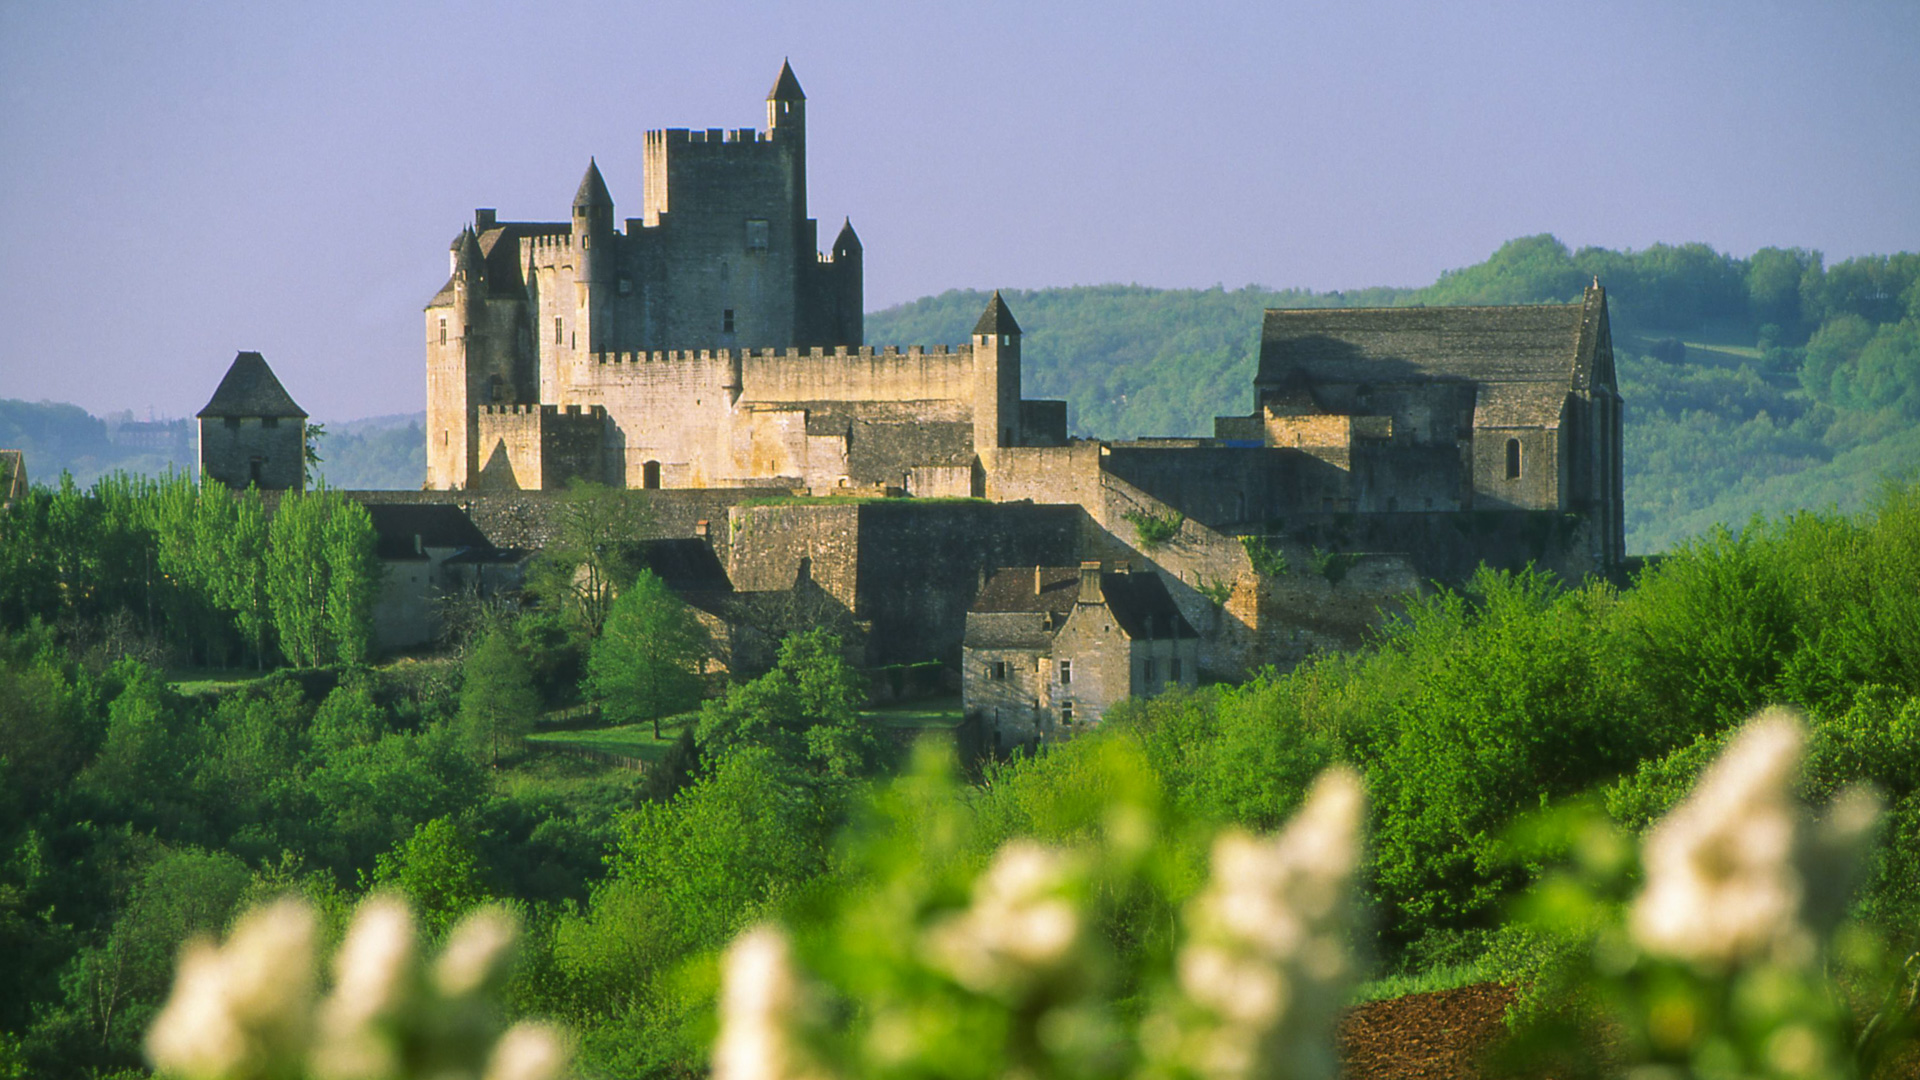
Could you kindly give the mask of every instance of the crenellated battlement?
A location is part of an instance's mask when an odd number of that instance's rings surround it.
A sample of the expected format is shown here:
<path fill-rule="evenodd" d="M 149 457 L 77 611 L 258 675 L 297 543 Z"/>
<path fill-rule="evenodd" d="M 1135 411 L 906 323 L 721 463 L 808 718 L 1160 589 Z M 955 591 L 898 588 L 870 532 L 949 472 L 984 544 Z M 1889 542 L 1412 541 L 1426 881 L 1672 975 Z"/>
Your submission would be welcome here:
<path fill-rule="evenodd" d="M 769 134 L 753 128 L 729 129 L 712 128 L 708 129 L 665 129 L 645 132 L 645 144 L 649 149 L 655 146 L 666 146 L 696 148 L 710 152 L 771 146 L 773 141 Z"/>
<path fill-rule="evenodd" d="M 541 235 L 524 237 L 523 241 L 535 252 L 552 251 L 571 251 L 574 245 L 572 233 Z"/>
<path fill-rule="evenodd" d="M 639 364 L 729 361 L 736 359 L 770 359 L 811 360 L 833 358 L 862 359 L 911 359 L 932 356 L 961 356 L 970 353 L 971 345 L 949 346 L 945 345 L 923 346 L 906 346 L 816 347 L 804 349 L 783 349 L 767 348 L 597 352 L 592 355 L 592 362 L 601 365 L 635 365 Z"/>
<path fill-rule="evenodd" d="M 502 405 L 483 405 L 478 408 L 479 415 L 489 417 L 536 417 L 550 419 L 592 420 L 596 422 L 604 418 L 605 409 L 601 406 L 530 404 L 506 404 Z"/>

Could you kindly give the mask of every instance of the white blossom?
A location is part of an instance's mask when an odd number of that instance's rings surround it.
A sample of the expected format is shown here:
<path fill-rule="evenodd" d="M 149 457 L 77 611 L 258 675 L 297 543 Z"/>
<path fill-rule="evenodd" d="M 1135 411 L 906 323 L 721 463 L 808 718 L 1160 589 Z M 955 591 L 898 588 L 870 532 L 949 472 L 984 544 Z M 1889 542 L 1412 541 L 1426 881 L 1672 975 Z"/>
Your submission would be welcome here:
<path fill-rule="evenodd" d="M 503 974 L 518 934 L 518 927 L 512 916 L 502 908 L 489 906 L 470 913 L 455 927 L 434 966 L 434 982 L 439 991 L 448 998 L 459 998 L 473 994 Z"/>
<path fill-rule="evenodd" d="M 417 977 L 416 940 L 413 919 L 405 902 L 391 896 L 375 896 L 362 904 L 334 960 L 335 987 L 320 1009 L 319 1039 L 313 1050 L 310 1067 L 318 1080 L 356 1080 L 390 1076 L 398 1073 L 398 1052 L 391 1034 L 383 1029 L 407 1003 Z"/>
<path fill-rule="evenodd" d="M 1004 845 L 977 884 L 969 909 L 931 929 L 925 942 L 932 961 L 969 988 L 982 992 L 1005 992 L 1017 989 L 1059 968 L 1070 956 L 1081 938 L 1082 919 L 1067 890 L 1077 874 L 1073 863 L 1063 852 L 1029 841 L 1015 840 Z"/>
<path fill-rule="evenodd" d="M 172 995 L 148 1034 L 147 1047 L 152 1062 L 162 1071 L 197 1080 L 236 1080 L 280 1072 L 299 1056 L 306 1042 L 313 992 L 314 913 L 308 905 L 289 898 L 243 915 L 224 947 L 200 939 L 184 948 Z"/>
<path fill-rule="evenodd" d="M 495 1046 L 483 1080 L 556 1080 L 565 1074 L 570 1056 L 566 1042 L 559 1030 L 548 1025 L 523 1022 L 508 1030 Z"/>
<path fill-rule="evenodd" d="M 807 1080 L 815 1075 L 805 1064 L 794 1031 L 800 1000 L 800 990 L 787 937 L 778 929 L 764 924 L 748 931 L 732 941 L 723 958 L 720 1005 L 720 1028 L 713 1055 L 713 1080 Z"/>
<path fill-rule="evenodd" d="M 1650 831 L 1643 849 L 1646 883 L 1629 916 L 1632 938 L 1648 953 L 1718 967 L 1761 956 L 1801 963 L 1811 956 L 1812 940 L 1800 917 L 1805 885 L 1794 862 L 1801 816 L 1790 791 L 1800 760 L 1805 736 L 1799 720 L 1785 709 L 1770 709 L 1752 718 L 1702 776 L 1691 794 Z"/>
<path fill-rule="evenodd" d="M 1364 803 L 1361 781 L 1352 771 L 1339 767 L 1320 776 L 1296 817 L 1275 838 L 1259 839 L 1238 831 L 1225 832 L 1214 843 L 1211 880 L 1187 912 L 1189 937 L 1177 956 L 1176 982 L 1187 1004 L 1148 1021 L 1149 1054 L 1173 1059 L 1210 1080 L 1248 1080 L 1283 1077 L 1317 1080 L 1334 1077 L 1338 1063 L 1332 1044 L 1333 1029 L 1352 971 L 1345 940 L 1351 925 L 1350 897 Z"/>

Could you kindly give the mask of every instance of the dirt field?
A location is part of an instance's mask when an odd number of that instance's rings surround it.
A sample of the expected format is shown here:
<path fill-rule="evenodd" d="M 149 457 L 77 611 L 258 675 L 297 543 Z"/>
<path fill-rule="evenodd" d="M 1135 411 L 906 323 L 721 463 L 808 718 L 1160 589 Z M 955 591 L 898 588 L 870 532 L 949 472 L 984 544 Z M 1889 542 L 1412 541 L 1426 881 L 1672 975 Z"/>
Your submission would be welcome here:
<path fill-rule="evenodd" d="M 1345 1080 L 1479 1080 L 1478 1060 L 1506 1033 L 1502 1015 L 1514 996 L 1510 988 L 1490 983 L 1369 1003 L 1350 1010 L 1341 1021 L 1338 1036 Z"/>

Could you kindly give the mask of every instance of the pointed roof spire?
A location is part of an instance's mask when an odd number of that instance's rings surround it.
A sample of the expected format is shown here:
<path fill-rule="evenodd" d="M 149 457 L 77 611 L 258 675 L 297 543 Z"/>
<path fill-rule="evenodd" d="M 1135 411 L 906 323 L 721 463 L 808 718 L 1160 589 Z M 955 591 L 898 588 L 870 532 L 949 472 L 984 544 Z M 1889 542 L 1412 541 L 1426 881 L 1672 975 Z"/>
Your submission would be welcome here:
<path fill-rule="evenodd" d="M 975 325 L 973 335 L 991 335 L 1018 334 L 1022 332 L 1001 295 L 996 289 L 985 310 Z"/>
<path fill-rule="evenodd" d="M 848 217 L 844 221 L 843 226 L 834 242 L 833 247 L 834 251 L 847 250 L 859 251 L 864 249 Z"/>
<path fill-rule="evenodd" d="M 238 353 L 207 405 L 196 416 L 200 418 L 254 417 L 305 418 L 309 415 L 295 403 L 274 375 L 261 354 L 257 352 L 243 351 Z"/>
<path fill-rule="evenodd" d="M 463 228 L 453 246 L 456 262 L 456 268 L 479 266 L 481 254 L 476 234 L 470 226 Z"/>
<path fill-rule="evenodd" d="M 783 57 L 783 65 L 776 82 L 768 94 L 768 100 L 787 101 L 804 101 L 805 96 L 787 59 Z"/>
<path fill-rule="evenodd" d="M 594 159 L 590 157 L 590 162 L 573 202 L 574 208 L 593 207 L 612 207 L 612 200 Z"/>

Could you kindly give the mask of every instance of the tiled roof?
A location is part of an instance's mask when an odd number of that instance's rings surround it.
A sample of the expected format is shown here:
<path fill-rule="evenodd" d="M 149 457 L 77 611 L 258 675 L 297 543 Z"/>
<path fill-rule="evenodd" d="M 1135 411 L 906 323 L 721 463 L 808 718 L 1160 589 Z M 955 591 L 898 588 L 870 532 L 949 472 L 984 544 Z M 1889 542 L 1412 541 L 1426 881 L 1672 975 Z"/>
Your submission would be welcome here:
<path fill-rule="evenodd" d="M 974 611 L 967 614 L 964 645 L 971 649 L 995 649 L 1045 651 L 1050 647 L 1058 622 L 1048 623 L 1046 613 L 1018 611 L 1010 612 L 990 612 Z"/>
<path fill-rule="evenodd" d="M 253 417 L 305 418 L 309 415 L 296 404 L 277 379 L 259 352 L 239 352 L 207 405 L 195 415 L 200 418 Z"/>
<path fill-rule="evenodd" d="M 1079 581 L 1077 567 L 1024 567 L 998 570 L 980 591 L 970 609 L 974 612 L 1053 612 L 1063 614 L 1071 610 L 1077 600 Z M 1036 592 L 1036 572 L 1039 578 L 1039 588 Z"/>
<path fill-rule="evenodd" d="M 968 645 L 975 645 L 972 614 L 1030 613 L 1068 614 L 1080 599 L 1080 570 L 1076 567 L 1027 567 L 999 570 L 989 579 L 970 608 Z M 1101 573 L 1101 590 L 1107 606 L 1129 638 L 1198 637 L 1196 632 L 1180 613 L 1160 576 L 1153 572 L 1127 573 L 1108 570 Z"/>

